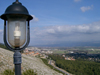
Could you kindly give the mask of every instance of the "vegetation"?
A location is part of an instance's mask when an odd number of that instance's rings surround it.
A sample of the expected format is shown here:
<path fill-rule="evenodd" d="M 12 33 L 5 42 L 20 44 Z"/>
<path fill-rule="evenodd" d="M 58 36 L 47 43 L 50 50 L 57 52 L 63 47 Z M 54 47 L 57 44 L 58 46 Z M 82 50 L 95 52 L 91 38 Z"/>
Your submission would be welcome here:
<path fill-rule="evenodd" d="M 52 66 L 48 64 L 48 60 L 47 59 L 43 59 L 41 58 L 44 63 L 52 69 L 60 73 L 62 73 L 62 72 L 56 69 Z"/>
<path fill-rule="evenodd" d="M 14 71 L 13 71 L 9 69 L 5 70 L 2 74 L 3 75 L 14 75 Z"/>
<path fill-rule="evenodd" d="M 30 69 L 28 70 L 25 71 L 25 73 L 24 71 L 22 75 L 38 75 L 33 71 L 35 70 Z"/>
<path fill-rule="evenodd" d="M 52 58 L 50 59 L 52 59 L 56 62 L 56 66 L 60 67 L 60 68 L 64 69 L 69 72 L 76 75 L 99 75 L 100 73 L 100 63 L 89 61 L 75 60 L 76 61 L 66 60 L 61 56 L 59 55 L 50 55 L 48 56 Z"/>
<path fill-rule="evenodd" d="M 6 49 L 8 48 L 4 45 L 5 44 L 0 43 L 0 47 Z"/>
<path fill-rule="evenodd" d="M 2 62 L 0 62 L 0 67 L 3 65 L 5 64 Z"/>
<path fill-rule="evenodd" d="M 24 75 L 38 75 L 33 71 L 35 70 L 30 69 L 25 71 L 21 74 Z M 16 75 L 13 73 L 15 72 L 9 69 L 8 69 L 6 70 L 1 74 L 4 75 Z"/>
<path fill-rule="evenodd" d="M 53 53 L 56 54 L 62 54 L 69 53 L 65 50 L 54 50 Z"/>
<path fill-rule="evenodd" d="M 70 54 L 66 54 L 65 56 L 70 57 L 72 57 L 79 60 L 84 60 L 91 61 L 100 62 L 100 54 L 92 54 L 80 53 L 68 53 Z"/>

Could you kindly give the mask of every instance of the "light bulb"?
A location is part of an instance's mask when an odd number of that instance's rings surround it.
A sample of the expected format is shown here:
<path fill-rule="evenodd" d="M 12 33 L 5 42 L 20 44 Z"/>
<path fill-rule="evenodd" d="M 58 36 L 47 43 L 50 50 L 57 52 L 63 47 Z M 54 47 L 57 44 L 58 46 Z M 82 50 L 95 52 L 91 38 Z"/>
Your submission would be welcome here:
<path fill-rule="evenodd" d="M 16 24 L 15 22 L 15 26 L 14 35 L 14 42 L 16 46 L 20 46 L 20 35 L 21 37 L 20 25 L 18 21 Z"/>
<path fill-rule="evenodd" d="M 9 19 L 8 22 L 7 26 L 8 34 L 7 33 L 8 37 L 8 40 L 9 44 L 13 47 L 20 47 L 24 45 L 26 41 L 26 20 L 24 19 Z"/>

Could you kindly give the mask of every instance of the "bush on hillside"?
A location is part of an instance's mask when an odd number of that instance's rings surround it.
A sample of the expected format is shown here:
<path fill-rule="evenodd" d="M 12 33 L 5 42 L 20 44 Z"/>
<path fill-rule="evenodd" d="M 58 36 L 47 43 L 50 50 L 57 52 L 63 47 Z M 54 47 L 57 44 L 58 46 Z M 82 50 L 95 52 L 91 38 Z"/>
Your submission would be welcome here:
<path fill-rule="evenodd" d="M 38 75 L 33 71 L 35 70 L 29 69 L 25 71 L 21 74 L 24 75 Z M 5 75 L 15 75 L 14 71 L 9 69 L 6 70 L 2 73 L 0 74 Z"/>

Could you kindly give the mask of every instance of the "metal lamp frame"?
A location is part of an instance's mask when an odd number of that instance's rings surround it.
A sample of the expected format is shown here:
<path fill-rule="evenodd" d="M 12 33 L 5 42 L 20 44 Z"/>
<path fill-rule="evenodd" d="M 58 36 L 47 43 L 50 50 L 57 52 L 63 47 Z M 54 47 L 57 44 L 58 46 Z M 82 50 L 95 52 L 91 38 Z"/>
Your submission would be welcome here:
<path fill-rule="evenodd" d="M 23 48 L 13 48 L 8 44 L 6 36 L 7 35 L 6 30 L 6 19 L 4 22 L 4 41 L 5 45 L 9 50 L 14 51 L 16 50 L 21 51 L 25 49 L 28 45 L 30 41 L 30 25 L 28 20 L 27 29 L 27 40 L 24 46 L 21 47 Z"/>

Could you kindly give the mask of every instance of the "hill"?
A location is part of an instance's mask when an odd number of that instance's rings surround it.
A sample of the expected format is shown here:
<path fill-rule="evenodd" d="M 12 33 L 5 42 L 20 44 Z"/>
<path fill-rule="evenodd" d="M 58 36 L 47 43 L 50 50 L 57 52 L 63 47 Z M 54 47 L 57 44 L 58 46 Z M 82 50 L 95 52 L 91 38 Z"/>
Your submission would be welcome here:
<path fill-rule="evenodd" d="M 41 59 L 39 58 L 37 58 L 35 57 L 22 54 L 22 71 L 26 70 L 27 69 L 32 69 L 39 75 L 63 75 L 57 72 L 45 65 Z M 6 69 L 14 69 L 13 59 L 13 55 L 14 53 L 5 49 L 1 48 L 0 49 L 0 73 L 4 71 Z"/>

